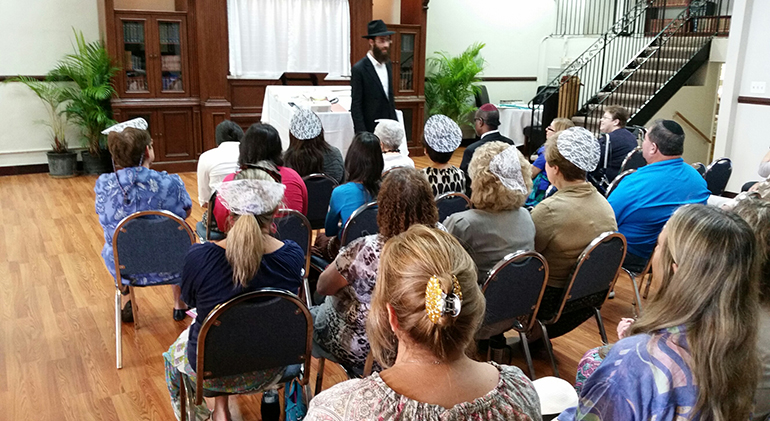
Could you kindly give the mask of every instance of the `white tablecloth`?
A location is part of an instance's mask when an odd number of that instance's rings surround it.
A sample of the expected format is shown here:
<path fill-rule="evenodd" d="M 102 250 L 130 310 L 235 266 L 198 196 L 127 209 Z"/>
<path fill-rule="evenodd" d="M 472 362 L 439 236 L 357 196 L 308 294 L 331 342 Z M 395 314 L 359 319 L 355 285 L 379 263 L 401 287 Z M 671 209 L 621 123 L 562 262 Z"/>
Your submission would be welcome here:
<path fill-rule="evenodd" d="M 522 129 L 531 125 L 532 110 L 527 108 L 509 107 L 499 106 L 500 118 L 500 125 L 499 130 L 502 135 L 511 139 L 517 147 L 525 144 L 525 137 Z M 535 125 L 539 125 L 542 112 L 537 110 L 535 118 Z"/>
<path fill-rule="evenodd" d="M 279 133 L 284 151 L 289 147 L 289 130 L 290 122 L 295 110 L 288 102 L 292 102 L 299 106 L 309 106 L 313 103 L 310 98 L 326 98 L 330 99 L 337 98 L 344 109 L 349 110 L 351 102 L 351 86 L 293 86 L 271 85 L 266 87 L 262 111 L 261 122 L 273 125 Z M 330 145 L 339 149 L 344 158 L 355 134 L 350 111 L 344 112 L 317 112 L 323 126 L 325 139 Z M 405 137 L 400 148 L 403 154 L 408 155 Z M 403 124 L 403 113 L 397 109 L 398 120 Z"/>

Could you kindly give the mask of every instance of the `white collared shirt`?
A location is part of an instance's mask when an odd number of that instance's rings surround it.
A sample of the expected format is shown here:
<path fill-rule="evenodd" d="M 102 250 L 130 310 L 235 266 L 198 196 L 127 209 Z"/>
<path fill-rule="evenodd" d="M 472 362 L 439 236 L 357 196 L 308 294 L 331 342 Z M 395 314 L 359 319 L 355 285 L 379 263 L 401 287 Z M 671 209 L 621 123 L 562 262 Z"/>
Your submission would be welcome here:
<path fill-rule="evenodd" d="M 367 55 L 373 65 L 376 72 L 379 77 L 385 93 L 386 97 L 390 98 L 389 97 L 389 84 L 387 68 L 385 63 L 379 63 L 374 57 L 370 50 Z"/>
<path fill-rule="evenodd" d="M 488 135 L 495 133 L 499 133 L 499 130 L 494 130 L 487 132 L 481 135 L 480 138 L 481 139 L 482 139 Z"/>
<path fill-rule="evenodd" d="M 222 181 L 226 176 L 235 172 L 238 168 L 239 148 L 240 143 L 233 141 L 222 142 L 218 147 L 207 151 L 200 155 L 197 168 L 198 190 L 198 199 L 201 206 L 208 202 L 213 192 L 218 188 Z"/>

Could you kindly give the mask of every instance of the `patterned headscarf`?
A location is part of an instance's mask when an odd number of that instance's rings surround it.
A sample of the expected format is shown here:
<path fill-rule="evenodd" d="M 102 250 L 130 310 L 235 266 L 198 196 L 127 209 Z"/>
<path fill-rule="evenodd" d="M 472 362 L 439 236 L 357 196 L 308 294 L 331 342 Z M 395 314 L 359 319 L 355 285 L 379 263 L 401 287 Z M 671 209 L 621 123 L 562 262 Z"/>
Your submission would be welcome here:
<path fill-rule="evenodd" d="M 142 130 L 147 130 L 148 124 L 146 120 L 140 117 L 120 123 L 114 125 L 106 129 L 101 132 L 102 134 L 106 135 L 112 132 L 116 132 L 120 133 L 126 128 L 130 127 Z"/>
<path fill-rule="evenodd" d="M 445 115 L 438 114 L 432 116 L 426 121 L 424 129 L 424 135 L 425 141 L 430 148 L 439 153 L 445 153 L 454 152 L 459 146 L 462 140 L 462 132 L 458 124 Z"/>
<path fill-rule="evenodd" d="M 558 137 L 556 143 L 559 153 L 570 162 L 582 170 L 588 172 L 595 170 L 600 160 L 600 147 L 598 141 L 591 132 L 582 127 L 572 127 L 563 131 Z"/>
<path fill-rule="evenodd" d="M 291 119 L 289 132 L 296 138 L 302 140 L 308 140 L 316 138 L 321 134 L 322 128 L 322 124 L 320 118 L 312 111 L 310 109 L 298 107 Z"/>
<path fill-rule="evenodd" d="M 521 164 L 519 160 L 519 152 L 515 146 L 510 146 L 492 158 L 489 165 L 489 169 L 501 182 L 507 189 L 527 194 L 527 188 L 523 178 Z"/>

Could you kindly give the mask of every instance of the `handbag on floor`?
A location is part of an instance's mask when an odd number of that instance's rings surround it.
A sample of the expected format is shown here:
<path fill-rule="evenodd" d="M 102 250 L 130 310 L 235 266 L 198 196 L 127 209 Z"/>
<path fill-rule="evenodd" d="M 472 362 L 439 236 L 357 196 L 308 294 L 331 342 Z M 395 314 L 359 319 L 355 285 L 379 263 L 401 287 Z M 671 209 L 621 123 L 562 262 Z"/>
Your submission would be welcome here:
<path fill-rule="evenodd" d="M 303 396 L 303 388 L 299 381 L 295 378 L 293 379 L 285 385 L 285 421 L 300 421 L 305 417 L 307 410 Z"/>

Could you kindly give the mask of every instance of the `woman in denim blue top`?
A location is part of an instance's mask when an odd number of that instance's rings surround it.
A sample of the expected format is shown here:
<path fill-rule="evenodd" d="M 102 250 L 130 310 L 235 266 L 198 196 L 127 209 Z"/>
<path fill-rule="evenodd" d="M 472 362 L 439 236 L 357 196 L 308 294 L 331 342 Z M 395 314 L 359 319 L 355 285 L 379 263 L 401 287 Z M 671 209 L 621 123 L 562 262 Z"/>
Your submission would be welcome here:
<path fill-rule="evenodd" d="M 675 420 L 746 420 L 750 418 L 759 371 L 757 347 L 758 312 L 758 279 L 754 266 L 756 243 L 752 230 L 740 217 L 717 208 L 700 205 L 687 205 L 676 211 L 661 233 L 653 258 L 653 275 L 660 278 L 660 290 L 648 305 L 642 317 L 630 327 L 628 336 L 613 346 L 607 357 L 583 385 L 578 406 L 560 414 L 558 420 Z"/>
<path fill-rule="evenodd" d="M 123 167 L 112 173 L 102 174 L 97 180 L 95 187 L 95 209 L 104 232 L 105 243 L 101 254 L 111 275 L 115 276 L 114 258 L 112 244 L 115 227 L 124 218 L 136 212 L 151 210 L 167 210 L 184 219 L 190 215 L 192 202 L 179 175 L 155 171 L 150 168 L 155 156 L 150 135 L 146 130 L 128 127 L 120 131 L 110 132 L 108 136 L 108 146 L 116 167 Z M 179 277 L 179 273 L 149 273 L 132 280 L 135 285 L 148 285 L 161 282 L 166 282 Z M 173 285 L 174 303 L 174 320 L 183 320 L 187 307 L 180 298 L 180 290 L 178 285 Z M 134 321 L 129 300 L 123 309 L 123 322 Z M 122 284 L 128 286 L 128 280 L 122 279 Z"/>

